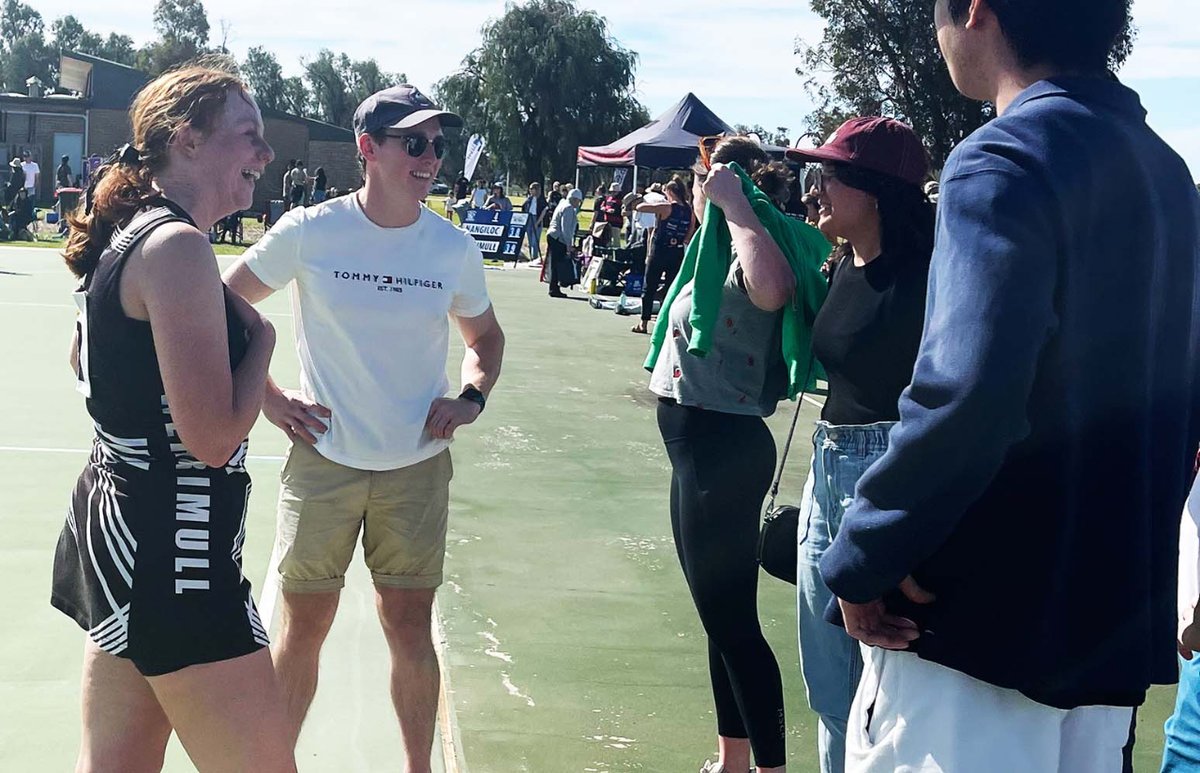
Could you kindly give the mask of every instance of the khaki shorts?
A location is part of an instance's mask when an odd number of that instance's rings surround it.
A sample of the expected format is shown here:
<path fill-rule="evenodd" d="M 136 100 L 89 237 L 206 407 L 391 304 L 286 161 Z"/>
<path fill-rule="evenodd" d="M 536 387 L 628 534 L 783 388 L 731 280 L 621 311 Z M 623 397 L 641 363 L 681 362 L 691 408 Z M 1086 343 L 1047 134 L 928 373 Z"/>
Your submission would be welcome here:
<path fill-rule="evenodd" d="M 450 481 L 454 472 L 449 450 L 422 462 L 394 470 L 370 471 L 347 467 L 326 459 L 308 444 L 293 443 L 282 469 L 276 540 L 284 592 L 323 592 L 341 589 L 361 529 L 366 563 L 377 586 L 421 589 L 434 588 L 441 584 L 445 549 Z"/>

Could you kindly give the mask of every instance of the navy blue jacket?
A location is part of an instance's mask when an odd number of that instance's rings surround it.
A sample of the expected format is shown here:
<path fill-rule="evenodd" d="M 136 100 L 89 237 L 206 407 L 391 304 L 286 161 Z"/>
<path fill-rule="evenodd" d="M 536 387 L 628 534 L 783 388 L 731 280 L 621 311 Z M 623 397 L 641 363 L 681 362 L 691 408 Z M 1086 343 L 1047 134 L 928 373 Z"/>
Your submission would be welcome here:
<path fill-rule="evenodd" d="M 836 539 L 821 562 L 822 576 L 835 595 L 856 603 L 884 597 L 892 608 L 915 617 L 924 632 L 912 648 L 922 657 L 1061 709 L 1094 704 L 1139 705 L 1150 683 L 1174 683 L 1178 528 L 1200 435 L 1200 201 L 1184 161 L 1147 127 L 1138 96 L 1114 79 L 1057 76 L 1025 89 L 1004 114 L 978 130 L 951 154 L 943 173 L 922 343 L 886 454 L 863 477 Z M 938 600 L 916 611 L 897 598 L 896 586 L 910 574 Z"/>

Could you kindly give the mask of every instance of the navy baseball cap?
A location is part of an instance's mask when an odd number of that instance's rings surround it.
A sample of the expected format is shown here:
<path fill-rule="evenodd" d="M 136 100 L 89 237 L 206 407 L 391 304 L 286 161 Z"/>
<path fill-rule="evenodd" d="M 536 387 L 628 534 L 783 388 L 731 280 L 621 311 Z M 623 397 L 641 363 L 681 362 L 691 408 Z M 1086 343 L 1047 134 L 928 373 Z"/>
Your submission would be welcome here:
<path fill-rule="evenodd" d="M 432 118 L 439 118 L 442 126 L 448 128 L 458 128 L 464 125 L 463 119 L 456 114 L 440 109 L 413 85 L 403 84 L 377 92 L 366 99 L 356 109 L 353 119 L 353 125 L 356 135 L 381 131 L 390 128 L 410 128 Z"/>

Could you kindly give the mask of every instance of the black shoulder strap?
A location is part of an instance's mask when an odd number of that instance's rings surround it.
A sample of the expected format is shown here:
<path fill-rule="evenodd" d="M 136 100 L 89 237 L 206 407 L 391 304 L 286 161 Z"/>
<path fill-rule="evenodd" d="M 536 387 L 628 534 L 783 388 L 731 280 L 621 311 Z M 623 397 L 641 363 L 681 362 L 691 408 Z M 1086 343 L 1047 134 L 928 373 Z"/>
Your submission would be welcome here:
<path fill-rule="evenodd" d="M 125 227 L 114 232 L 108 247 L 114 252 L 120 255 L 124 255 L 155 229 L 169 222 L 183 222 L 194 225 L 190 219 L 166 206 L 162 206 L 151 209 L 145 210 L 134 217 Z"/>

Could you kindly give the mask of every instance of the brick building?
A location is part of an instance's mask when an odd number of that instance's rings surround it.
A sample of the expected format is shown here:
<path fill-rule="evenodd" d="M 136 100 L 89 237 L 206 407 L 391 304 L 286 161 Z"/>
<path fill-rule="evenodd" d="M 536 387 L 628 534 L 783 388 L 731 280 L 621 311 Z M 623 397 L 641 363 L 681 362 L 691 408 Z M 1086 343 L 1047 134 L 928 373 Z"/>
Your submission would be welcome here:
<path fill-rule="evenodd" d="M 52 201 L 55 184 L 55 171 L 62 156 L 67 154 L 72 171 L 79 175 L 87 156 L 105 156 L 132 138 L 128 111 L 134 97 L 150 78 L 136 69 L 89 55 L 66 52 L 61 56 L 60 87 L 72 93 L 43 95 L 39 83 L 31 83 L 27 94 L 0 94 L 0 146 L 6 161 L 28 150 L 41 169 L 37 198 L 44 203 Z M 275 110 L 263 110 L 265 136 L 277 155 L 256 188 L 254 209 L 265 210 L 268 200 L 281 197 L 283 172 L 289 160 L 298 158 L 304 161 L 311 175 L 320 166 L 325 168 L 330 186 L 342 189 L 357 188 L 361 183 L 357 165 L 353 131 Z"/>

